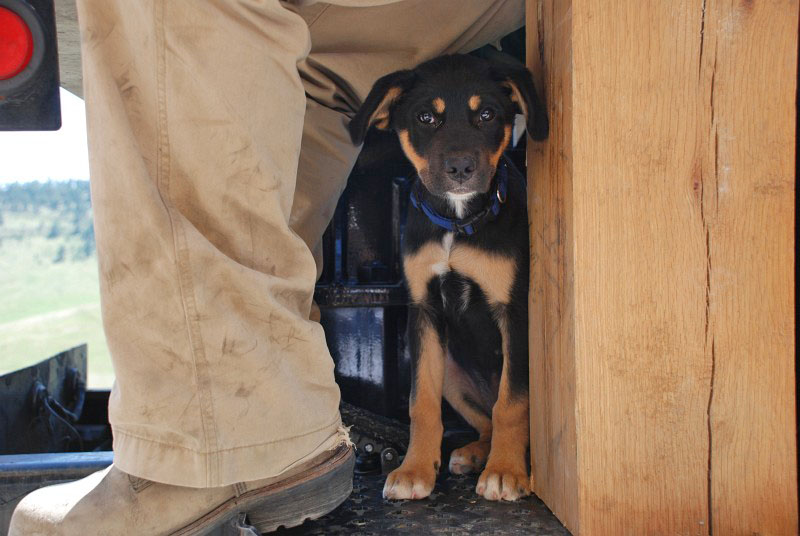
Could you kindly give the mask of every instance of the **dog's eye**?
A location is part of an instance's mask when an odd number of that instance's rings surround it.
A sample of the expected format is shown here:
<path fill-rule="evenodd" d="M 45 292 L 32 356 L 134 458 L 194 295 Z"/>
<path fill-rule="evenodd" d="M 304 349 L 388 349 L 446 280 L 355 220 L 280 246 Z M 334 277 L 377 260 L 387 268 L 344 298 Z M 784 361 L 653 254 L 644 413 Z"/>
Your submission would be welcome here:
<path fill-rule="evenodd" d="M 496 116 L 495 111 L 491 108 L 484 108 L 480 113 L 480 120 L 486 122 L 491 121 Z"/>
<path fill-rule="evenodd" d="M 433 124 L 437 121 L 436 120 L 433 114 L 429 112 L 425 111 L 426 112 L 420 112 L 417 117 L 418 120 L 423 123 L 428 124 Z"/>

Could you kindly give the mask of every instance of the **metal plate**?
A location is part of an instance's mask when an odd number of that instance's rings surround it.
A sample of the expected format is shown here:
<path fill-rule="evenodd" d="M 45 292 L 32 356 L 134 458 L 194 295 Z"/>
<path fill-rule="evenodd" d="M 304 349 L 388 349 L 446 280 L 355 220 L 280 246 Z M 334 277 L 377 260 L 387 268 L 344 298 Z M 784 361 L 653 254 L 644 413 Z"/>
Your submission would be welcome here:
<path fill-rule="evenodd" d="M 382 499 L 382 490 L 385 477 L 378 475 L 355 475 L 353 493 L 343 504 L 331 513 L 315 521 L 309 521 L 297 528 L 280 530 L 274 533 L 283 536 L 345 536 L 385 536 L 415 534 L 435 535 L 442 534 L 472 534 L 566 536 L 570 534 L 540 500 L 534 496 L 512 503 L 486 501 L 474 492 L 478 476 L 455 476 L 445 472 L 439 478 L 433 493 L 428 499 L 413 501 L 390 501 Z"/>

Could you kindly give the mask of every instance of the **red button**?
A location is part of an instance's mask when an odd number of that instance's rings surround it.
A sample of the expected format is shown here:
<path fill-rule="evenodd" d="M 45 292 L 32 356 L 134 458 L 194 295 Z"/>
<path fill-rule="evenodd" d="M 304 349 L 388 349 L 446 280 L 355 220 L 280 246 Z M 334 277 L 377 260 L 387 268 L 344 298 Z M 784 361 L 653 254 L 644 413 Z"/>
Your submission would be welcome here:
<path fill-rule="evenodd" d="M 31 59 L 34 47 L 32 34 L 27 25 L 21 17 L 7 8 L 0 7 L 0 80 L 10 79 L 18 74 L 26 68 Z"/>

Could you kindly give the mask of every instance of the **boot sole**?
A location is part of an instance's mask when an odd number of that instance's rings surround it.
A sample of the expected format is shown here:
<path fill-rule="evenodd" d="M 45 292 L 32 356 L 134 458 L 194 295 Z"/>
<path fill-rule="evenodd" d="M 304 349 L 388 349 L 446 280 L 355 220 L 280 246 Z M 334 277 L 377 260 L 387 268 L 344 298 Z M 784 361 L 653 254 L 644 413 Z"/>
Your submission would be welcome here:
<path fill-rule="evenodd" d="M 245 493 L 227 501 L 199 519 L 177 531 L 173 532 L 170 536 L 198 536 L 207 534 L 227 523 L 235 520 L 240 512 L 247 513 L 248 523 L 261 532 L 272 532 L 281 527 L 288 528 L 297 526 L 308 520 L 314 520 L 332 511 L 351 495 L 355 458 L 352 447 L 344 445 L 338 448 L 331 457 L 318 465 L 291 477 Z"/>

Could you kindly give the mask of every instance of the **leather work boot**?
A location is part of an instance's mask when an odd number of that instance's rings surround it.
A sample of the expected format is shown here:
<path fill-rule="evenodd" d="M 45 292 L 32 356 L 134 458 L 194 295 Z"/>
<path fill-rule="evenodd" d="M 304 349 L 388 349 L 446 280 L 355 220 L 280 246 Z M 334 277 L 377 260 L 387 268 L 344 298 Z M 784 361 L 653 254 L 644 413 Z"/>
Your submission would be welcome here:
<path fill-rule="evenodd" d="M 135 534 L 184 536 L 205 534 L 223 525 L 231 529 L 226 534 L 258 535 L 257 531 L 270 532 L 282 526 L 293 527 L 308 519 L 316 519 L 331 511 L 345 500 L 351 492 L 355 456 L 351 446 L 344 444 L 276 477 L 215 488 L 189 488 L 158 483 L 134 477 L 112 466 L 78 481 L 41 488 L 26 496 L 14 510 L 8 536 L 74 536 Z"/>

